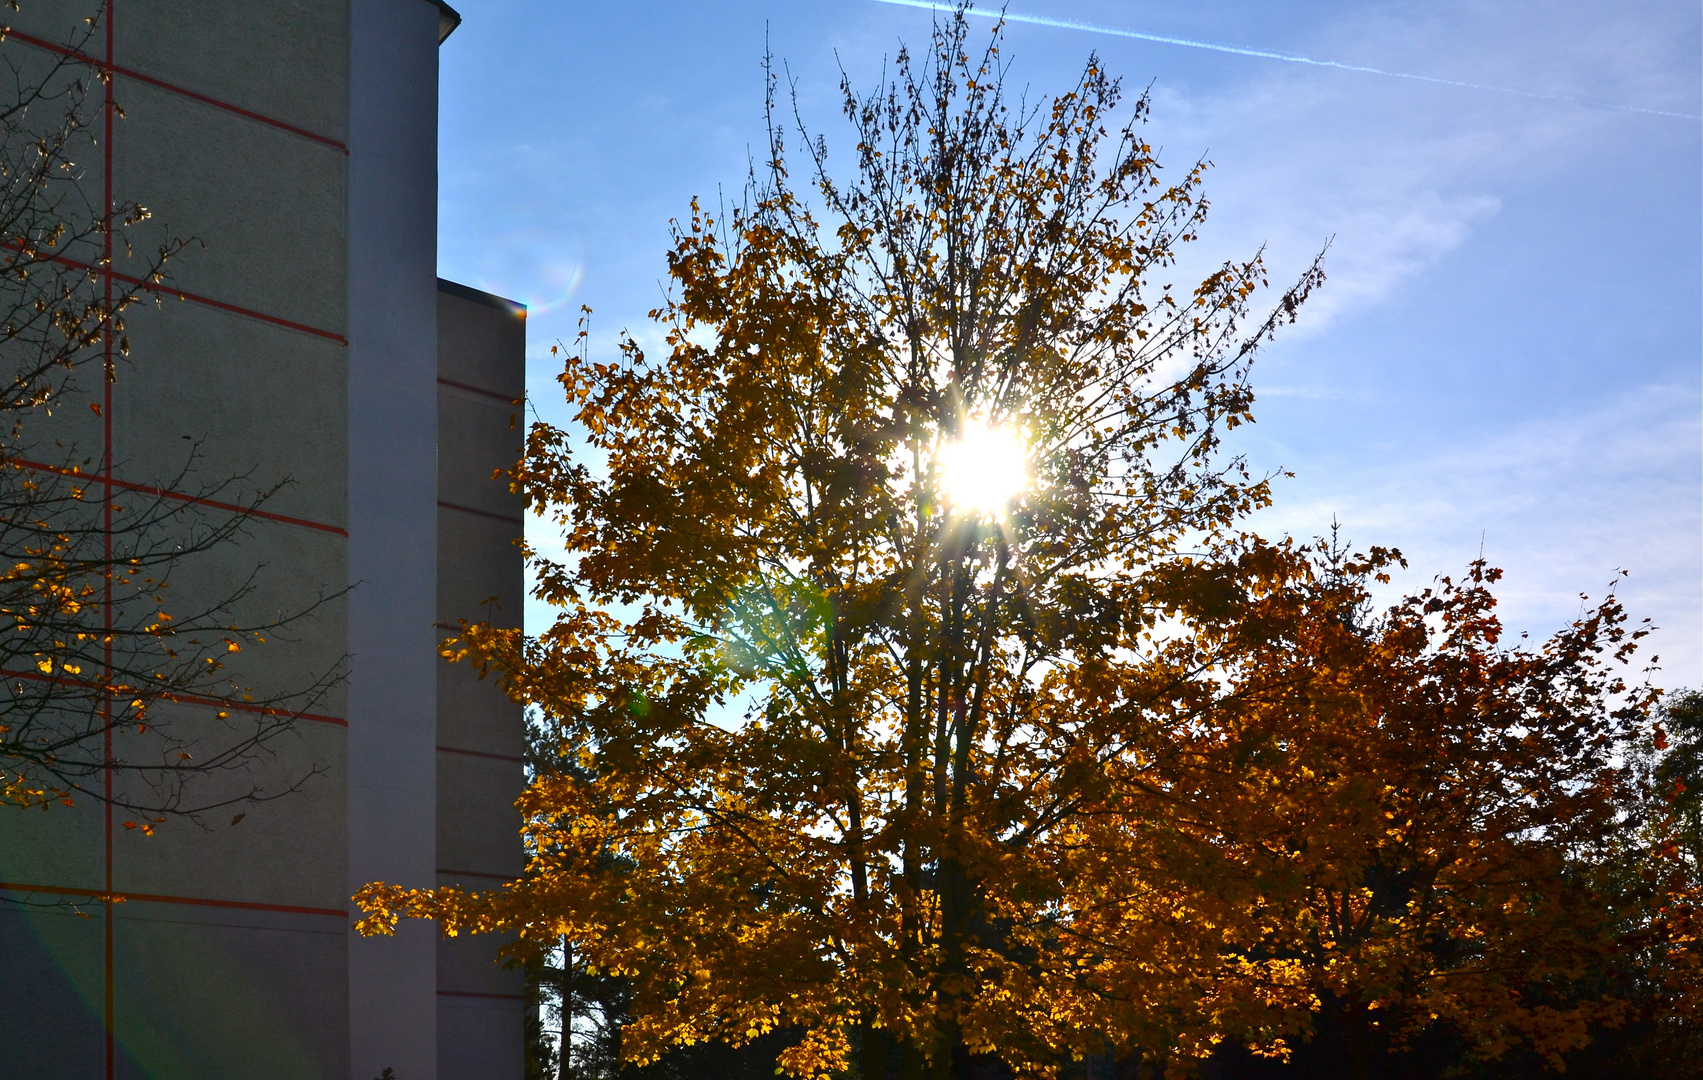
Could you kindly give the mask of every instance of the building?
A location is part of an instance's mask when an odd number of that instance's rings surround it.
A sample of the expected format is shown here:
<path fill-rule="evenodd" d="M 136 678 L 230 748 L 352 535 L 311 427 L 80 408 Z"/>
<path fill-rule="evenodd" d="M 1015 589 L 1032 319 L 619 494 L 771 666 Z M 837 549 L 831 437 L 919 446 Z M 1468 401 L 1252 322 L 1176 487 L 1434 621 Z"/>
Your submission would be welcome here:
<path fill-rule="evenodd" d="M 147 837 L 90 800 L 45 811 L 0 809 L 0 971 L 10 997 L 0 1016 L 0 1075 L 71 1080 L 201 1078 L 370 1080 L 388 1067 L 399 1080 L 520 1078 L 524 1014 L 520 974 L 496 966 L 491 940 L 441 941 L 430 925 L 405 925 L 395 939 L 352 938 L 349 895 L 363 883 L 492 885 L 521 870 L 514 798 L 522 785 L 520 709 L 436 652 L 456 618 L 519 619 L 521 500 L 489 476 L 518 453 L 517 401 L 523 394 L 524 312 L 513 303 L 436 278 L 437 49 L 460 20 L 446 4 L 423 0 L 110 0 L 78 60 L 111 78 L 100 91 L 121 107 L 98 162 L 87 162 L 90 190 L 146 204 L 162 227 L 204 242 L 171 264 L 173 297 L 128 316 L 132 352 L 100 421 L 68 418 L 66 431 L 109 461 L 114 489 L 156 484 L 181 460 L 184 435 L 201 440 L 203 473 L 291 481 L 257 516 L 223 573 L 262 569 L 254 604 L 288 612 L 332 596 L 287 637 L 239 658 L 255 686 L 284 687 L 341 665 L 348 677 L 231 782 L 304 783 L 300 792 L 194 825 L 174 821 Z M 93 0 L 24 0 L 0 51 L 23 71 L 75 38 L 79 18 L 100 12 Z M 177 582 L 178 602 L 219 582 Z M 184 703 L 180 724 L 214 723 Z"/>

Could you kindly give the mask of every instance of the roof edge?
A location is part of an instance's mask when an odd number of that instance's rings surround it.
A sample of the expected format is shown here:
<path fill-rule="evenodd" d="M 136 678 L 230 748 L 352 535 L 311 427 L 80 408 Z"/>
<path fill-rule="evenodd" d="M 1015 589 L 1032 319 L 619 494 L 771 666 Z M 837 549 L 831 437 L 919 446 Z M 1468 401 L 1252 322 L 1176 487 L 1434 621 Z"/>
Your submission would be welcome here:
<path fill-rule="evenodd" d="M 464 300 L 505 311 L 525 319 L 527 312 L 526 305 L 512 300 L 446 279 L 439 277 L 437 281 L 437 290 Z"/>
<path fill-rule="evenodd" d="M 439 10 L 439 45 L 462 23 L 462 17 L 456 10 L 443 0 L 432 0 Z"/>

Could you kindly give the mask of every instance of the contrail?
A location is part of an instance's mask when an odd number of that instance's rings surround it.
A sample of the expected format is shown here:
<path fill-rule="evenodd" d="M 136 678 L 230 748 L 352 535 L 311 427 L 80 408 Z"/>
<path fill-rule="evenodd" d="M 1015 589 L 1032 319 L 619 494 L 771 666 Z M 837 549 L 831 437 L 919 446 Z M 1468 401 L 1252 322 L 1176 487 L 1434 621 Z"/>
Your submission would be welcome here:
<path fill-rule="evenodd" d="M 1067 19 L 969 8 L 966 14 L 1006 21 L 1090 32 L 1151 42 L 1376 75 L 1462 88 L 1467 88 L 1615 110 L 1696 121 L 1703 120 L 1703 116 L 1584 99 L 1383 69 L 1255 48 L 1196 40 L 1100 25 Z M 954 5 L 933 0 L 874 0 L 878 2 L 941 12 L 957 11 Z"/>

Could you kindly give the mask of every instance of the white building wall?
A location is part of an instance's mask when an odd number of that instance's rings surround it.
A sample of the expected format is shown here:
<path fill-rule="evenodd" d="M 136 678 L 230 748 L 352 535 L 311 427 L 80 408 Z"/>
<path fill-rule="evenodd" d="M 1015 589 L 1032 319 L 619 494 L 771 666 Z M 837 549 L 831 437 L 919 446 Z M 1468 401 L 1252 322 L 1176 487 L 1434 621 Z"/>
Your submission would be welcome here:
<path fill-rule="evenodd" d="M 206 778 L 198 797 L 303 784 L 295 794 L 144 832 L 128 829 L 94 797 L 47 811 L 0 807 L 0 981 L 29 988 L 0 1018 L 0 1076 L 93 1080 L 372 1080 L 389 1067 L 400 1080 L 521 1080 L 524 998 L 520 975 L 492 964 L 497 940 L 442 940 L 430 924 L 405 924 L 396 938 L 354 938 L 350 894 L 369 881 L 495 887 L 522 867 L 513 800 L 521 785 L 521 712 L 466 667 L 438 659 L 439 625 L 486 614 L 485 599 L 499 597 L 498 618 L 519 618 L 521 503 L 489 474 L 513 459 L 519 432 L 508 425 L 523 387 L 524 321 L 512 304 L 436 280 L 438 44 L 455 16 L 428 0 L 25 0 L 0 48 L 0 59 L 38 68 L 99 9 L 107 21 L 87 45 L 122 111 L 103 150 L 85 158 L 91 189 L 150 206 L 157 228 L 201 241 L 172 263 L 172 296 L 126 313 L 133 348 L 114 385 L 87 387 L 104 410 L 62 409 L 52 434 L 96 460 L 113 459 L 115 480 L 165 487 L 188 439 L 200 441 L 200 478 L 242 476 L 258 488 L 289 480 L 238 542 L 173 579 L 178 605 L 256 573 L 255 618 L 314 608 L 287 633 L 227 661 L 234 676 L 265 692 L 299 689 L 347 663 L 348 684 L 333 686 L 248 768 Z M 178 703 L 171 720 L 221 731 L 211 706 Z"/>
<path fill-rule="evenodd" d="M 438 6 L 425 0 L 351 0 L 349 184 L 349 547 L 351 680 L 349 687 L 349 888 L 380 880 L 413 888 L 436 884 L 436 737 L 437 417 L 436 266 Z M 436 932 L 432 925 L 410 921 L 393 938 L 351 939 L 348 953 L 351 1080 L 371 1080 L 387 1067 L 406 1080 L 437 1080 Z"/>

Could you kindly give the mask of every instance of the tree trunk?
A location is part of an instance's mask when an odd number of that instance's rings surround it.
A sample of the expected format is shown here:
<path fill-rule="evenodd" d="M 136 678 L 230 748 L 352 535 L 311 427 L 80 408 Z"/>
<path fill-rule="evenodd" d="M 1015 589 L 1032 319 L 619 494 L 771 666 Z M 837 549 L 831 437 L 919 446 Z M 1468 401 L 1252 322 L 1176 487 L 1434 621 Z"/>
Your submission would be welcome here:
<path fill-rule="evenodd" d="M 558 1080 L 569 1080 L 572 1076 L 572 1029 L 575 1006 L 572 977 L 573 967 L 573 952 L 569 939 L 564 936 L 562 940 L 562 960 L 557 990 L 560 1006 L 561 1028 L 558 1052 Z"/>

